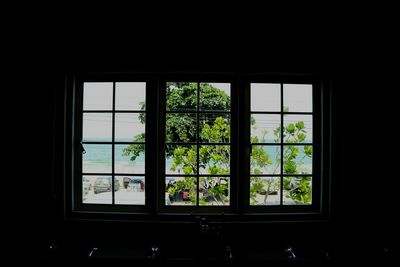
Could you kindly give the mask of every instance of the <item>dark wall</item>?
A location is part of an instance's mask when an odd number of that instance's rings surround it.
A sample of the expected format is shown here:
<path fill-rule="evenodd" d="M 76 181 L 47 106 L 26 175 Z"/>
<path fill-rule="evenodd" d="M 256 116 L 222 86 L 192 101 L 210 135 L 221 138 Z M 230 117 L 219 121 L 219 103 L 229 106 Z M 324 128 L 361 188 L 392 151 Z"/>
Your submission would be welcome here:
<path fill-rule="evenodd" d="M 237 46 L 225 50 L 222 44 L 216 50 L 204 49 L 201 45 L 193 46 L 154 48 L 137 45 L 125 54 L 115 48 L 113 52 L 87 47 L 80 49 L 75 46 L 71 49 L 65 48 L 33 57 L 43 63 L 39 69 L 25 70 L 31 80 L 22 92 L 25 96 L 23 102 L 29 108 L 24 116 L 29 137 L 33 142 L 26 145 L 30 150 L 29 171 L 38 174 L 29 193 L 29 201 L 21 204 L 24 210 L 21 220 L 28 223 L 26 234 L 20 237 L 21 242 L 28 242 L 45 255 L 49 243 L 56 242 L 58 246 L 75 247 L 98 244 L 125 244 L 163 242 L 173 237 L 178 246 L 195 240 L 188 240 L 187 233 L 197 232 L 196 224 L 117 222 L 65 221 L 62 217 L 62 199 L 52 197 L 52 185 L 53 167 L 58 165 L 53 155 L 60 155 L 61 149 L 52 142 L 60 137 L 55 135 L 54 120 L 59 118 L 54 112 L 61 112 L 59 104 L 55 103 L 55 96 L 62 91 L 64 72 L 89 70 L 112 71 L 173 71 L 284 72 L 306 72 L 329 73 L 334 77 L 334 142 L 333 153 L 334 179 L 332 200 L 333 210 L 331 221 L 324 223 L 285 223 L 233 224 L 225 226 L 225 238 L 237 243 L 271 245 L 270 239 L 277 243 L 298 243 L 304 246 L 326 246 L 339 255 L 355 255 L 370 250 L 377 254 L 384 247 L 390 247 L 394 230 L 395 193 L 396 161 L 389 153 L 395 150 L 397 135 L 394 118 L 395 110 L 394 85 L 388 78 L 392 73 L 386 71 L 378 58 L 348 51 L 320 50 L 313 46 L 306 48 L 300 44 L 296 47 L 282 46 L 276 53 L 256 47 L 242 50 Z M 105 228 L 110 229 L 103 235 L 97 234 Z"/>

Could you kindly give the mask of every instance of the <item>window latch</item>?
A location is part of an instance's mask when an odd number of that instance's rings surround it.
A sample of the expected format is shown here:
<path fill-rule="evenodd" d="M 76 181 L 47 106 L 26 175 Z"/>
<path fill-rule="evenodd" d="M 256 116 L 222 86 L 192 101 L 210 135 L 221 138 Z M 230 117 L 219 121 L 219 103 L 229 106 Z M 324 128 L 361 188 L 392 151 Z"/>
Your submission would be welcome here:
<path fill-rule="evenodd" d="M 86 154 L 86 150 L 85 150 L 83 145 L 81 141 L 80 143 L 80 146 L 82 154 Z"/>

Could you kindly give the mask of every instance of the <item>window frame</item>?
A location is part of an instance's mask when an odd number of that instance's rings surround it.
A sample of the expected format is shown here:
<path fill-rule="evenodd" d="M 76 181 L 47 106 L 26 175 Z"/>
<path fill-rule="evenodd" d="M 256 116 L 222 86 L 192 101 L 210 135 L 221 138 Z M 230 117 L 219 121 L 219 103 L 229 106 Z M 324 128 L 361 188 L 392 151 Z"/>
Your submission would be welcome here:
<path fill-rule="evenodd" d="M 258 74 L 238 73 L 137 73 L 127 72 L 125 73 L 78 73 L 66 75 L 64 96 L 64 161 L 63 169 L 64 181 L 64 217 L 69 218 L 83 218 L 95 219 L 102 218 L 136 220 L 187 220 L 186 215 L 194 215 L 198 214 L 217 217 L 225 214 L 232 222 L 236 221 L 317 220 L 326 220 L 330 217 L 331 194 L 331 175 L 332 89 L 330 76 L 297 73 L 281 74 L 262 73 Z M 206 206 L 193 208 L 164 206 L 165 171 L 164 150 L 165 127 L 165 85 L 167 81 L 214 82 L 222 82 L 231 83 L 231 142 L 230 205 L 221 207 Z M 146 119 L 145 127 L 146 135 L 145 157 L 146 201 L 145 206 L 127 205 L 79 204 L 79 200 L 82 196 L 82 185 L 78 183 L 79 179 L 79 158 L 76 154 L 80 148 L 79 137 L 79 129 L 82 122 L 82 110 L 79 110 L 83 97 L 83 81 L 100 82 L 146 82 Z M 302 206 L 281 205 L 277 206 L 250 206 L 249 197 L 250 173 L 249 165 L 250 133 L 250 123 L 248 119 L 250 115 L 250 83 L 300 83 L 313 84 L 313 169 L 318 168 L 318 173 L 313 173 L 313 192 L 312 205 Z M 317 102 L 318 112 L 314 109 Z M 148 177 L 157 177 L 152 180 Z"/>

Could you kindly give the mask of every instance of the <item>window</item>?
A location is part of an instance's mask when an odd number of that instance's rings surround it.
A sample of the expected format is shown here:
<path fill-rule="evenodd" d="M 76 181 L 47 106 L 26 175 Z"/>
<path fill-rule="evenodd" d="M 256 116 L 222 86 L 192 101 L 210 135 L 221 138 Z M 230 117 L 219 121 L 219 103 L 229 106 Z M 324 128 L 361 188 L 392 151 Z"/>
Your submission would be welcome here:
<path fill-rule="evenodd" d="M 230 204 L 231 144 L 231 96 L 229 83 L 181 82 L 166 82 L 166 89 L 165 158 L 165 204 L 176 206 L 225 206 Z"/>
<path fill-rule="evenodd" d="M 250 171 L 250 205 L 312 205 L 312 175 L 313 129 L 313 91 L 312 84 L 255 83 L 251 83 L 251 116 L 250 120 L 251 126 Z"/>
<path fill-rule="evenodd" d="M 81 170 L 82 184 L 81 204 L 136 205 L 145 205 L 145 146 L 146 142 L 145 129 L 145 121 L 146 117 L 145 102 L 146 83 L 142 82 L 83 82 L 82 118 L 82 166 Z"/>
<path fill-rule="evenodd" d="M 329 161 L 330 143 L 329 88 L 324 80 L 317 76 L 226 75 L 166 74 L 157 73 L 140 76 L 128 74 L 96 74 L 75 78 L 73 94 L 69 95 L 74 108 L 71 112 L 71 182 L 70 193 L 72 213 L 94 211 L 100 215 L 115 211 L 129 214 L 155 216 L 166 214 L 216 213 L 224 212 L 243 218 L 256 214 L 257 216 L 275 214 L 289 215 L 298 213 L 307 214 L 325 214 L 328 206 L 330 170 Z"/>

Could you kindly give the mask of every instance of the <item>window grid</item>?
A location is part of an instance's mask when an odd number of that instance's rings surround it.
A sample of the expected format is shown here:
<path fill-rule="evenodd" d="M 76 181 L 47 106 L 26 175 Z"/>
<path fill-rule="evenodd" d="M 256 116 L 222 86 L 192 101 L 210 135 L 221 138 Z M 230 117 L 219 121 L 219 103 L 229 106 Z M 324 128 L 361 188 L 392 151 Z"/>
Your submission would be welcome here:
<path fill-rule="evenodd" d="M 284 131 L 284 115 L 309 115 L 313 116 L 315 112 L 292 112 L 284 110 L 284 83 L 280 83 L 280 111 L 254 111 L 250 110 L 250 119 L 253 114 L 271 114 L 280 115 L 280 141 L 276 143 L 262 142 L 251 142 L 250 149 L 250 156 L 253 150 L 253 146 L 280 146 L 280 174 L 254 174 L 250 172 L 250 177 L 279 177 L 280 181 L 280 201 L 279 205 L 273 205 L 276 206 L 291 206 L 284 204 L 283 195 L 284 189 L 283 191 L 284 177 L 291 177 L 293 178 L 298 177 L 313 177 L 313 172 L 305 174 L 284 174 L 284 148 L 288 146 L 309 146 L 314 147 L 314 139 L 313 142 L 297 143 L 285 142 L 283 137 Z M 314 168 L 314 164 L 312 164 L 312 171 Z M 252 205 L 253 207 L 258 205 Z M 250 134 L 251 136 L 251 129 Z M 251 180 L 248 181 L 251 182 Z"/>
<path fill-rule="evenodd" d="M 196 114 L 196 142 L 165 142 L 165 149 L 167 149 L 167 145 L 180 145 L 184 146 L 191 145 L 196 145 L 196 173 L 191 175 L 189 174 L 168 174 L 166 169 L 164 176 L 164 181 L 168 177 L 196 177 L 196 204 L 192 206 L 198 207 L 200 206 L 199 202 L 200 184 L 200 177 L 228 177 L 230 178 L 232 174 L 200 174 L 200 146 L 212 145 L 221 146 L 230 146 L 230 155 L 231 153 L 231 142 L 200 142 L 200 114 L 226 114 L 231 115 L 231 107 L 229 111 L 219 110 L 200 110 L 200 104 L 201 82 L 196 82 L 196 89 L 197 97 L 196 109 L 169 109 L 166 105 L 165 117 L 166 119 L 168 114 L 180 113 L 187 114 Z M 231 194 L 229 194 L 229 207 L 231 204 Z M 218 205 L 214 206 L 210 205 L 205 206 L 208 207 L 222 207 Z M 229 191 L 231 186 L 231 180 L 230 182 Z M 230 117 L 229 121 L 231 121 L 231 117 Z M 233 138 L 230 136 L 230 140 Z"/>
<path fill-rule="evenodd" d="M 111 172 L 84 172 L 82 168 L 81 173 L 81 179 L 84 176 L 111 176 L 111 194 L 112 198 L 111 205 L 113 206 L 121 204 L 115 204 L 115 182 L 116 176 L 133 176 L 146 177 L 145 173 L 131 173 L 133 172 L 121 173 L 115 172 L 115 145 L 131 145 L 129 144 L 138 145 L 145 145 L 147 141 L 143 142 L 139 142 L 131 141 L 133 142 L 119 141 L 115 141 L 115 118 L 116 114 L 124 113 L 133 114 L 141 114 L 146 113 L 146 110 L 116 110 L 116 82 L 112 82 L 112 110 L 92 110 L 94 109 L 86 110 L 84 108 L 84 101 L 82 101 L 82 118 L 84 114 L 97 113 L 103 113 L 112 115 L 111 126 L 111 141 L 85 141 L 81 140 L 82 145 L 88 144 L 111 145 Z M 84 121 L 82 119 L 82 125 L 81 129 L 83 129 L 83 125 Z M 92 203 L 84 203 L 89 205 Z M 82 160 L 83 163 L 83 157 Z"/>

